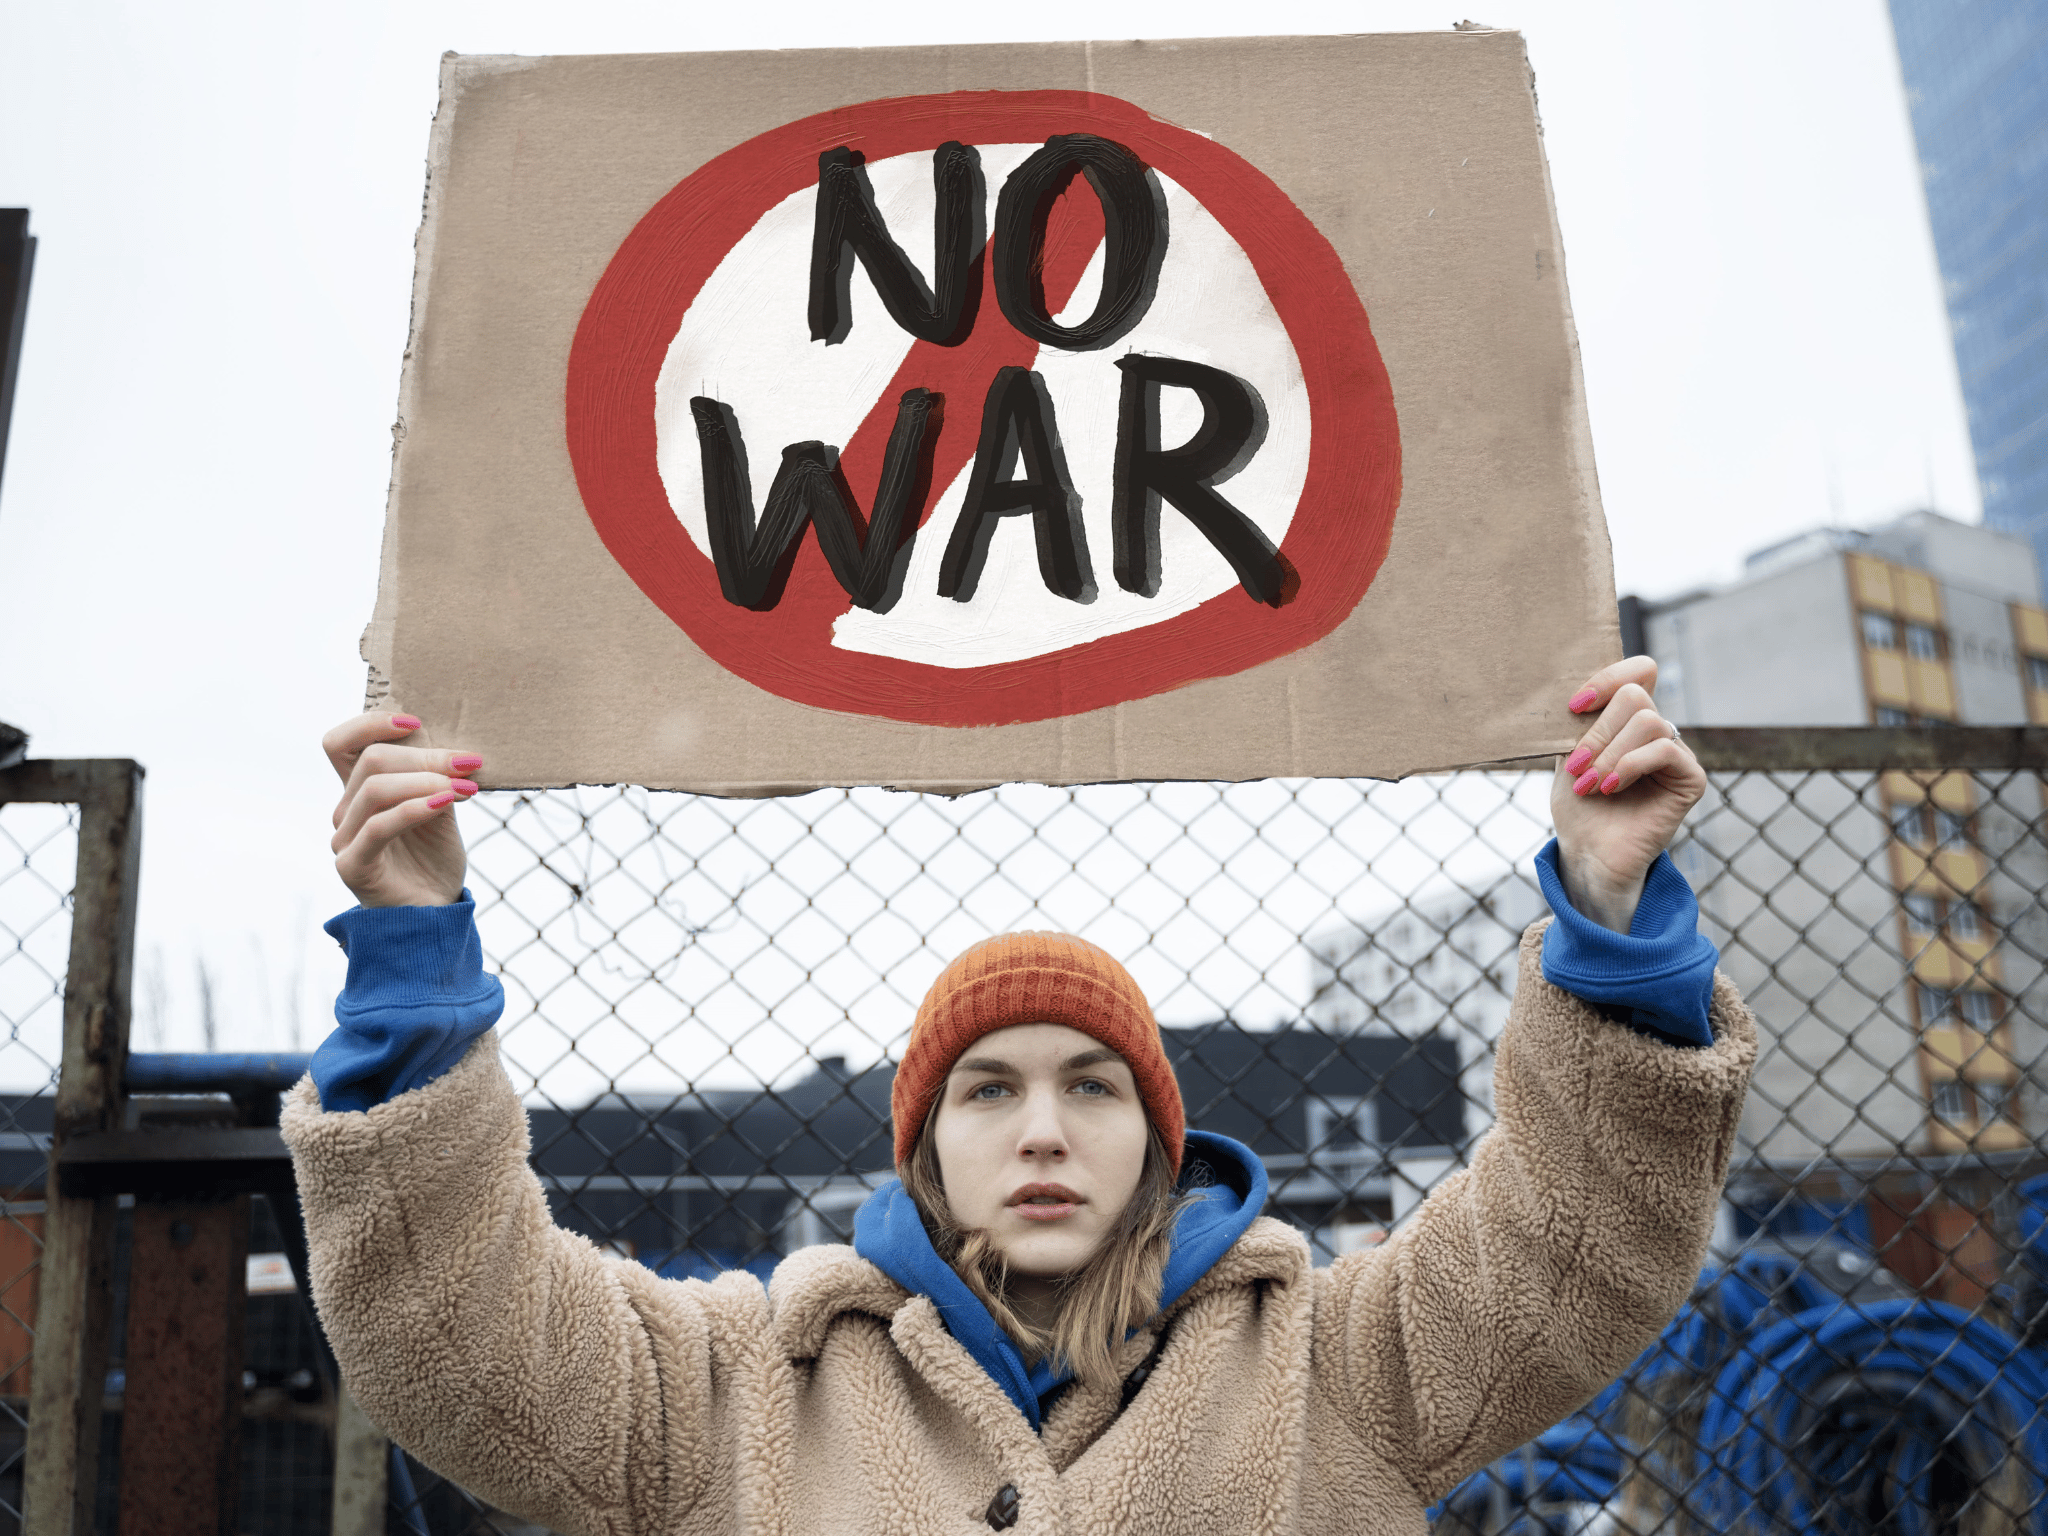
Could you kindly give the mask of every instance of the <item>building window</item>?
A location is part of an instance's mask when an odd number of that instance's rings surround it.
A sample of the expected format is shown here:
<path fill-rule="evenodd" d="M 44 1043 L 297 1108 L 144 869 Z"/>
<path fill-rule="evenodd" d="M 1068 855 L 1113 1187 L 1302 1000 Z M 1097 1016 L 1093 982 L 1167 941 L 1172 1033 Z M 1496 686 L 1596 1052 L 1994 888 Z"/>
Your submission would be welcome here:
<path fill-rule="evenodd" d="M 1893 836 L 1903 842 L 1918 844 L 1926 840 L 1925 805 L 1920 803 L 1907 804 L 1892 804 L 1887 811 Z"/>
<path fill-rule="evenodd" d="M 1934 816 L 1935 828 L 1935 841 L 1938 847 L 1968 846 L 1968 816 L 1959 813 L 1937 809 Z"/>
<path fill-rule="evenodd" d="M 1956 1013 L 1956 993 L 1951 990 L 1920 984 L 1919 989 L 1922 1027 L 1933 1027 L 1954 1017 Z"/>
<path fill-rule="evenodd" d="M 2000 1012 L 1998 998 L 1994 993 L 1982 990 L 1971 990 L 1957 994 L 1962 1018 L 1977 1030 L 1987 1033 L 1997 1026 Z"/>
<path fill-rule="evenodd" d="M 1978 1080 L 1972 1084 L 1981 1114 L 1987 1123 L 1999 1119 L 2018 1120 L 2013 1083 L 2002 1080 Z"/>
<path fill-rule="evenodd" d="M 1897 624 L 1890 616 L 1865 610 L 1861 615 L 1861 625 L 1864 645 L 1868 648 L 1889 650 L 1898 648 Z"/>
<path fill-rule="evenodd" d="M 1939 929 L 1941 921 L 1941 905 L 1939 899 L 1931 895 L 1914 893 L 1903 897 L 1902 902 L 1908 926 L 1912 931 L 1925 934 L 1931 934 Z"/>
<path fill-rule="evenodd" d="M 1905 627 L 1906 650 L 1911 657 L 1926 661 L 1938 661 L 1942 659 L 1943 649 L 1940 632 L 1926 625 L 1908 623 Z"/>
<path fill-rule="evenodd" d="M 2029 655 L 2024 658 L 2027 683 L 2031 689 L 2048 692 L 2048 657 Z"/>
<path fill-rule="evenodd" d="M 1937 1118 L 1955 1124 L 1967 1124 L 1975 1119 L 1975 1108 L 1969 1084 L 1959 1078 L 1940 1078 L 1931 1083 L 1930 1096 L 1932 1112 Z"/>
<path fill-rule="evenodd" d="M 1907 711 L 1887 706 L 1878 706 L 1875 711 L 1877 725 L 1881 727 L 1904 727 L 1912 724 L 1912 718 Z"/>
<path fill-rule="evenodd" d="M 1952 937 L 1963 940 L 1976 940 L 1982 937 L 1983 927 L 1978 910 L 1974 903 L 1967 901 L 1956 901 L 1949 906 L 1947 917 L 1948 930 Z"/>
<path fill-rule="evenodd" d="M 1377 1147 L 1380 1141 L 1376 1101 L 1370 1097 L 1331 1097 L 1310 1100 L 1307 1106 L 1308 1148 L 1311 1154 L 1356 1152 Z"/>

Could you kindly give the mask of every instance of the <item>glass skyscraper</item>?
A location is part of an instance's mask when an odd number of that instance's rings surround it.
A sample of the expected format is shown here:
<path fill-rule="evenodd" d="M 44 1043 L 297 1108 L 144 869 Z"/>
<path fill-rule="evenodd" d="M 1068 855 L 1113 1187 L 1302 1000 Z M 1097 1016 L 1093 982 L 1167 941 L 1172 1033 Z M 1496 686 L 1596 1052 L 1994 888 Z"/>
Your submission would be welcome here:
<path fill-rule="evenodd" d="M 2048 0 L 1890 0 L 1988 524 L 2029 538 L 2044 574 L 2048 574 Z"/>

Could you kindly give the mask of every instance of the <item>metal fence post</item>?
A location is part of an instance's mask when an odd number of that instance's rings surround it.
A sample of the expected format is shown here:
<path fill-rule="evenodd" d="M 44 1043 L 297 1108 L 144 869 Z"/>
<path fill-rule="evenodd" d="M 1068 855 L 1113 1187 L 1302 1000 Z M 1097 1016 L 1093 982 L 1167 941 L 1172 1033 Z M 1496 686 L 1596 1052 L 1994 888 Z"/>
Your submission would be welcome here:
<path fill-rule="evenodd" d="M 117 1196 L 69 1196 L 62 1190 L 56 1155 L 69 1135 L 109 1129 L 118 1110 L 127 1047 L 140 844 L 142 767 L 126 759 L 85 761 L 31 761 L 0 774 L 0 800 L 78 803 L 80 815 L 72 926 L 64 999 L 64 1039 L 55 1110 L 24 1483 L 24 1536 L 69 1536 L 91 1529 L 112 1293 L 112 1253 Z"/>
<path fill-rule="evenodd" d="M 135 1211 L 132 1274 L 148 1276 L 148 1283 L 130 1285 L 118 1527 L 120 1536 L 235 1536 L 238 1527 L 249 1196 L 235 1195 L 220 1200 L 139 1200 Z"/>

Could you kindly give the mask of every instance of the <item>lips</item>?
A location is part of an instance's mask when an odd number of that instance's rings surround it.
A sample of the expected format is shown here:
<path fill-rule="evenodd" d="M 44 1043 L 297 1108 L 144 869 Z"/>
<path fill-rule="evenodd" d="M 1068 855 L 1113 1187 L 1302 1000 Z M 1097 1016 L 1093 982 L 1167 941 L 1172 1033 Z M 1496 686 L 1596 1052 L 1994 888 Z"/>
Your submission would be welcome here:
<path fill-rule="evenodd" d="M 1033 1221 L 1056 1221 L 1072 1215 L 1085 1203 L 1084 1198 L 1067 1186 L 1049 1183 L 1033 1183 L 1020 1188 L 1008 1199 L 1007 1206 L 1021 1218 Z"/>

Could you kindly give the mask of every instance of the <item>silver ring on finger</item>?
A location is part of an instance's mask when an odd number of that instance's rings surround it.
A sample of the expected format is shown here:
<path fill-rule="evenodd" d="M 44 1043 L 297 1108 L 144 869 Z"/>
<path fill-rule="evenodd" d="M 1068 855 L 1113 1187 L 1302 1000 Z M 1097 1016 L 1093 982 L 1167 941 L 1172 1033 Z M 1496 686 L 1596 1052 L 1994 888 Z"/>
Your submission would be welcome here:
<path fill-rule="evenodd" d="M 1682 733 L 1676 723 L 1665 722 L 1671 726 L 1671 733 L 1669 739 L 1673 741 L 1678 741 L 1682 739 Z"/>

